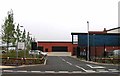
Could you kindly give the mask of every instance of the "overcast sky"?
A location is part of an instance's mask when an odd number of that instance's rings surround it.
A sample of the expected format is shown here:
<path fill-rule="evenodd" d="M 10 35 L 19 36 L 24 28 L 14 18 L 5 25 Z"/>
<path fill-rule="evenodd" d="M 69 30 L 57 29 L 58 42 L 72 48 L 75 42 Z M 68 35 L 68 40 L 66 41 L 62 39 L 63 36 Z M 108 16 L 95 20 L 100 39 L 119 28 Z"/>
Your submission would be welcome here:
<path fill-rule="evenodd" d="M 4 22 L 5 17 L 7 16 L 7 12 L 11 9 L 13 10 L 14 16 L 14 21 L 16 24 L 17 26 L 18 22 L 21 26 L 25 26 L 24 27 L 20 29 L 23 30 L 24 28 L 32 34 L 32 38 L 33 37 L 37 38 L 35 39 L 41 41 L 41 40 L 50 41 L 71 41 L 71 32 L 87 32 L 87 22 L 88 20 L 90 24 L 90 30 L 101 31 L 105 28 L 109 29 L 113 28 L 118 27 L 118 3 L 120 0 L 0 0 L 0 24 L 1 26 Z"/>

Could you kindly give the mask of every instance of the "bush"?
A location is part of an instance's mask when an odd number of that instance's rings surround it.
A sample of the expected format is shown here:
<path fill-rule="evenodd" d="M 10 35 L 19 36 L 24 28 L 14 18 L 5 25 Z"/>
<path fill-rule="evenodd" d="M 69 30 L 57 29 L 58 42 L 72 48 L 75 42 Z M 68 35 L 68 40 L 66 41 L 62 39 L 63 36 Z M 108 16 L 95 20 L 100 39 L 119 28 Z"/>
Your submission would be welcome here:
<path fill-rule="evenodd" d="M 6 57 L 15 58 L 17 57 L 17 52 L 14 50 L 10 50 L 12 51 L 8 51 L 4 54 L 2 54 L 2 57 Z M 20 51 L 19 49 L 18 54 L 18 58 L 23 58 L 24 56 L 24 51 L 22 50 Z M 28 50 L 26 52 L 26 58 L 31 58 L 33 57 L 29 55 Z"/>

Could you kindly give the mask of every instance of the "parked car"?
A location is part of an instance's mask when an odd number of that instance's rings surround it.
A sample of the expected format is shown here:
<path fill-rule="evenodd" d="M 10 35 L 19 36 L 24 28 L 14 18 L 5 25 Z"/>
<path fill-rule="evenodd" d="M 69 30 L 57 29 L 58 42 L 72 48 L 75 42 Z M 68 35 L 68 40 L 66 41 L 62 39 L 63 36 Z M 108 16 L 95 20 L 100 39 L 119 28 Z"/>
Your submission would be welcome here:
<path fill-rule="evenodd" d="M 40 51 L 39 50 L 39 54 L 44 55 L 42 56 L 47 56 L 47 53 Z"/>
<path fill-rule="evenodd" d="M 47 53 L 43 52 L 39 50 L 30 50 L 29 53 L 31 55 L 38 55 L 47 56 Z"/>
<path fill-rule="evenodd" d="M 120 56 L 120 50 L 114 50 L 113 53 L 114 56 Z"/>
<path fill-rule="evenodd" d="M 113 50 L 108 52 L 105 54 L 109 57 L 114 56 L 120 56 L 120 50 Z"/>

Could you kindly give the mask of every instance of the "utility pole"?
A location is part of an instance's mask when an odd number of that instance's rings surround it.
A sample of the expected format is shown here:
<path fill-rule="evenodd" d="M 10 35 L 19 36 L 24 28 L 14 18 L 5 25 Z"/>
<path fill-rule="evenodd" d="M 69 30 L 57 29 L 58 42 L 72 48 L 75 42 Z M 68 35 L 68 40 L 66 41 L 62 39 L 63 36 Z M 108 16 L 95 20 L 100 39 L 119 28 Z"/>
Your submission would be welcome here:
<path fill-rule="evenodd" d="M 88 47 L 87 50 L 87 60 L 89 61 L 90 60 L 89 55 L 89 21 L 87 21 L 87 32 L 88 30 L 87 42 L 88 43 L 87 46 Z"/>

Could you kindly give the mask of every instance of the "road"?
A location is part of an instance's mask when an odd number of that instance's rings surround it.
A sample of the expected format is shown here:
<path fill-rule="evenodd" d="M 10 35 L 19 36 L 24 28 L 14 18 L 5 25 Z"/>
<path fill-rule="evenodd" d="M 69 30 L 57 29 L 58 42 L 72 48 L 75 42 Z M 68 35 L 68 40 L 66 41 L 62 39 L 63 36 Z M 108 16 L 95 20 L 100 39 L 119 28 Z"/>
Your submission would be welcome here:
<path fill-rule="evenodd" d="M 105 75 L 114 76 L 118 76 L 120 75 L 120 71 L 118 67 L 118 66 L 111 65 L 107 65 L 97 64 L 81 61 L 75 58 L 74 58 L 67 56 L 49 56 L 47 62 L 47 64 L 45 65 L 40 65 L 28 66 L 20 67 L 9 69 L 3 69 L 2 72 L 2 76 L 9 76 L 7 75 L 12 76 L 35 76 L 33 75 L 40 76 L 38 75 L 47 76 L 61 76 L 59 75 L 66 76 L 107 76 Z"/>

